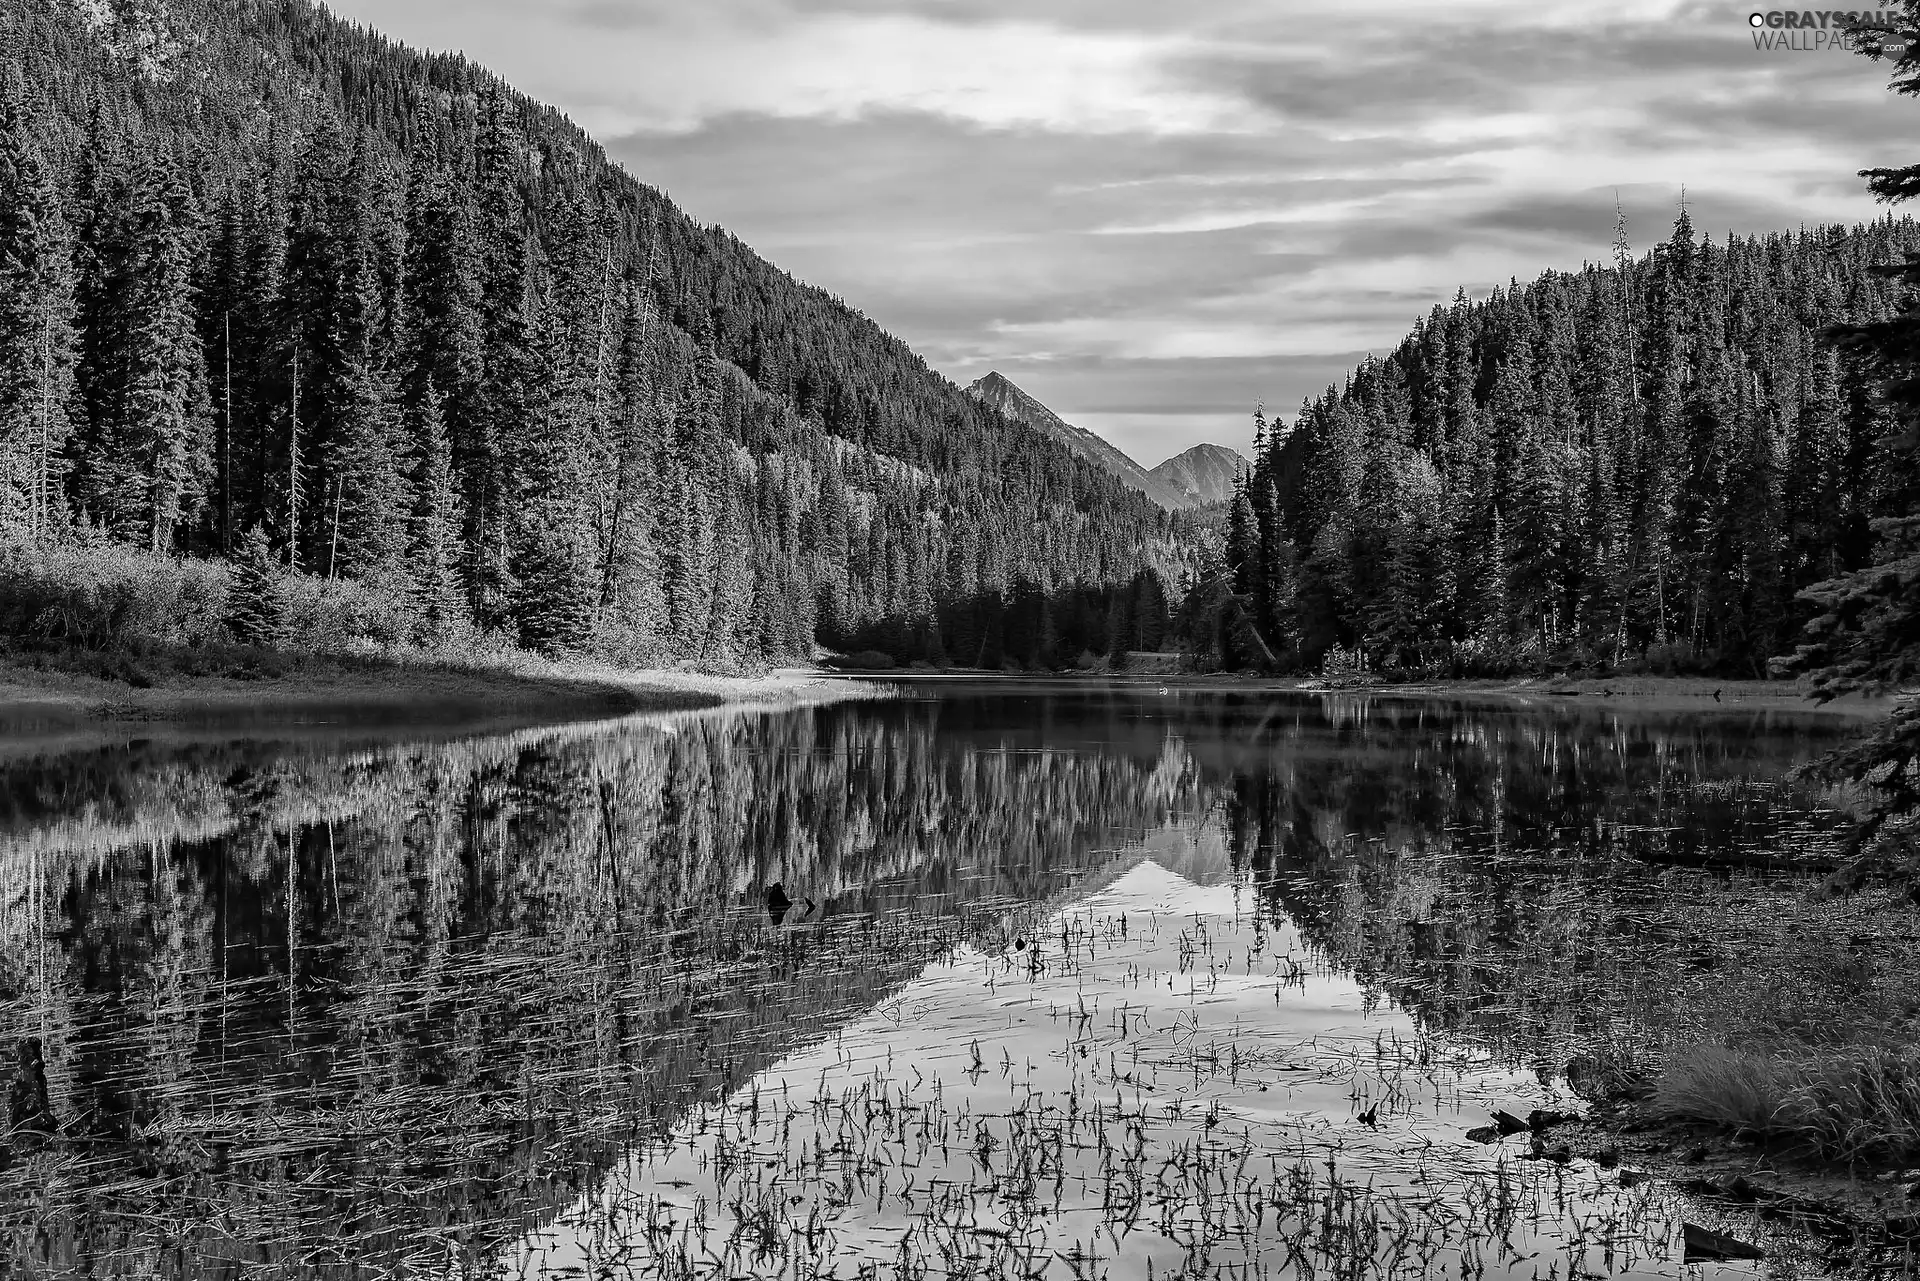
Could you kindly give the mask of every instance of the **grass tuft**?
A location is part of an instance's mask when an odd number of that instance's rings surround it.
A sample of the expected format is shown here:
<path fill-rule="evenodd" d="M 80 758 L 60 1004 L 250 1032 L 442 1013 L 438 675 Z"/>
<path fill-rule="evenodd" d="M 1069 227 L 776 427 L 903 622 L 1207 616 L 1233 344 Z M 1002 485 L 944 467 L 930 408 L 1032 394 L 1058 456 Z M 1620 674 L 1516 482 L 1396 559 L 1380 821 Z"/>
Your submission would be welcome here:
<path fill-rule="evenodd" d="M 1654 1100 L 1655 1109 L 1672 1118 L 1706 1122 L 1780 1142 L 1820 1158 L 1846 1163 L 1903 1164 L 1920 1159 L 1920 1048 L 1851 1047 L 1837 1051 L 1783 1056 L 1702 1044 L 1675 1052 L 1659 1082 Z"/>
<path fill-rule="evenodd" d="M 1766 1133 L 1774 1123 L 1786 1098 L 1780 1061 L 1712 1045 L 1692 1047 L 1675 1054 L 1658 1080 L 1653 1103 L 1656 1110 L 1669 1117 L 1710 1123 L 1730 1129 Z"/>

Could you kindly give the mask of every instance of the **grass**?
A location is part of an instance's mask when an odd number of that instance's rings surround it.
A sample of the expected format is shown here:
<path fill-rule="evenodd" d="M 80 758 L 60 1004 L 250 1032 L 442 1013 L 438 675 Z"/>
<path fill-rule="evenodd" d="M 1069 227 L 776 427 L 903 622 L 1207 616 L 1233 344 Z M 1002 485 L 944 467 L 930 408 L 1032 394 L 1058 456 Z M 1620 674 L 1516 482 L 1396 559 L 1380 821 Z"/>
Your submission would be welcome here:
<path fill-rule="evenodd" d="M 1920 1163 L 1920 991 L 1911 980 L 1920 962 L 1920 936 L 1910 907 L 1889 891 L 1833 900 L 1805 894 L 1800 881 L 1743 884 L 1737 879 L 1720 886 L 1698 886 L 1672 911 L 1672 923 L 1699 960 L 1670 980 L 1657 1014 L 1647 1013 L 1644 1026 L 1663 1029 L 1650 1040 L 1651 1112 L 1666 1119 L 1707 1124 L 1763 1141 L 1783 1155 L 1853 1167 L 1902 1167 Z"/>
<path fill-rule="evenodd" d="M 1849 1164 L 1897 1165 L 1920 1160 L 1920 1048 L 1863 1046 L 1828 1053 L 1788 1055 L 1703 1044 L 1674 1052 L 1656 1087 L 1655 1108 L 1673 1119 L 1701 1121 L 1744 1132 L 1820 1159 Z"/>
<path fill-rule="evenodd" d="M 1773 1126 L 1786 1101 L 1780 1061 L 1773 1058 L 1738 1052 L 1722 1046 L 1700 1045 L 1675 1053 L 1658 1080 L 1654 1102 L 1659 1112 L 1674 1119 L 1700 1121 L 1739 1131 L 1763 1135 Z"/>

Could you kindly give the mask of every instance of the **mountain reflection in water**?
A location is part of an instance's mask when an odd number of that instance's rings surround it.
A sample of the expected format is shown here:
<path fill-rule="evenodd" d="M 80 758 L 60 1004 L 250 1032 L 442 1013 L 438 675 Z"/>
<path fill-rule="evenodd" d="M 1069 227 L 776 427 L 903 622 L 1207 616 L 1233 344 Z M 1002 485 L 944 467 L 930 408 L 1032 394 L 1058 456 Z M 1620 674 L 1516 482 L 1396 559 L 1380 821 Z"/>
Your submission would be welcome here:
<path fill-rule="evenodd" d="M 956 1150 L 927 1180 L 1000 1179 L 1020 1096 L 1121 1109 L 1077 1120 L 1082 1162 L 1141 1135 L 1165 1154 L 1231 1132 L 1263 1186 L 1347 1215 L 1346 1262 L 1413 1205 L 1435 1223 L 1496 1192 L 1516 1214 L 1573 1204 L 1619 1229 L 1580 1265 L 1673 1273 L 1671 1208 L 1644 1188 L 1630 1207 L 1578 1168 L 1557 1174 L 1460 1141 L 1487 1109 L 1553 1098 L 1552 1064 L 1641 1009 L 1661 940 L 1636 936 L 1636 903 L 1670 890 L 1671 869 L 1751 867 L 1829 846 L 1838 818 L 1784 773 L 1831 741 L 1825 721 L 1777 712 L 1684 716 L 1329 697 L 946 684 L 909 699 L 782 711 L 687 714 L 450 741 L 147 743 L 0 764 L 0 1036 L 40 1038 L 59 1137 L 13 1134 L 0 1178 L 0 1253 L 17 1271 L 186 1276 L 524 1275 L 577 1255 L 654 1276 L 672 1253 L 623 1216 L 652 1199 L 721 1218 L 714 1153 L 742 1149 L 741 1099 L 817 1097 L 822 1077 L 899 1110 L 913 1076 L 943 1081 L 942 1106 L 990 1140 L 984 1175 Z M 1169 1218 L 1166 1236 L 1092 1239 L 1112 1191 L 1062 1154 L 1043 1173 L 1096 1199 L 1046 1227 L 1052 1266 L 1130 1274 L 1173 1268 L 1193 1223 Z M 1121 1028 L 1127 985 L 1194 971 L 1171 915 L 1202 917 L 1248 987 L 1199 1026 L 1164 1001 Z M 838 1200 L 837 1257 L 896 1261 L 908 1201 L 871 1210 L 852 1192 Z M 1016 1245 L 1043 1207 L 1034 1189 L 990 1200 L 965 1241 Z M 750 1218 L 773 1264 L 824 1201 L 772 1215 L 773 1183 L 732 1181 L 767 1204 Z M 1123 1120 L 1152 1074 L 1122 1060 L 1138 1048 L 1188 1110 L 1173 1121 Z M 1495 1275 L 1520 1266 L 1464 1239 L 1428 1245 Z M 1492 1194 L 1431 1173 L 1510 1167 L 1515 1181 Z M 1562 1228 L 1523 1231 L 1544 1260 L 1572 1263 Z M 980 990 L 1033 1012 L 1023 1040 Z M 1270 1203 L 1260 1221 L 1279 1241 L 1287 1218 Z M 1186 1185 L 1189 1207 L 1233 1189 Z M 801 1127 L 827 1142 L 830 1108 Z M 656 1208 L 655 1234 L 688 1226 Z"/>

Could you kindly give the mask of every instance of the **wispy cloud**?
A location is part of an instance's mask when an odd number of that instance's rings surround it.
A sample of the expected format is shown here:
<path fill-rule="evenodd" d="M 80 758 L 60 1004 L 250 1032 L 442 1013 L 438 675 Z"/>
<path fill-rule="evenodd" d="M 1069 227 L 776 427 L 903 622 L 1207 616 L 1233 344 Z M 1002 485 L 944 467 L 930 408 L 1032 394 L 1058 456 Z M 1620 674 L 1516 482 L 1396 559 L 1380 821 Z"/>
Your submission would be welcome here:
<path fill-rule="evenodd" d="M 1715 235 L 1874 215 L 1853 170 L 1912 159 L 1904 145 L 1920 106 L 1890 97 L 1875 67 L 1847 54 L 1756 51 L 1742 10 L 1697 1 L 1405 0 L 1388 8 L 1322 0 L 1212 0 L 1202 7 L 1130 0 L 347 0 L 338 7 L 414 43 L 463 49 L 595 130 L 636 175 L 667 190 L 698 219 L 721 222 L 788 269 L 853 301 L 961 381 L 997 366 L 1073 420 L 1104 431 L 1149 463 L 1205 438 L 1244 445 L 1252 402 L 1293 407 L 1366 351 L 1386 348 L 1435 302 L 1605 256 L 1617 196 L 1642 247 L 1666 233 L 1683 183 L 1698 224 Z"/>

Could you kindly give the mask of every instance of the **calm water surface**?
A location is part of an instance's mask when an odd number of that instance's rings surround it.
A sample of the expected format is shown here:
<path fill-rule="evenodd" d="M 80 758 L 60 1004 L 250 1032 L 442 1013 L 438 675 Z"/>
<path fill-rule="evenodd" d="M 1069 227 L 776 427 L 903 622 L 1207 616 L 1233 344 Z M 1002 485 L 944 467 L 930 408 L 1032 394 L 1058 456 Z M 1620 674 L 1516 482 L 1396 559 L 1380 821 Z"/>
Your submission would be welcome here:
<path fill-rule="evenodd" d="M 1785 773 L 1832 743 L 1833 723 L 1788 713 L 1670 714 L 1130 686 L 927 683 L 895 700 L 783 711 L 686 714 L 491 736 L 128 744 L 76 754 L 0 756 L 0 1038 L 38 1038 L 60 1137 L 13 1133 L 0 1169 L 0 1275 L 576 1277 L 1421 1277 L 1817 1275 L 1809 1246 L 1778 1226 L 1583 1162 L 1531 1159 L 1526 1136 L 1487 1146 L 1465 1138 L 1495 1110 L 1569 1106 L 1558 1066 L 1596 1041 L 1658 1035 L 1662 993 L 1686 970 L 1689 943 L 1646 909 L 1720 876 L 1764 876 L 1784 853 L 1827 849 L 1839 819 Z M 1686 1266 L 1678 1241 L 1683 1219 L 1765 1241 L 1770 1262 Z"/>

